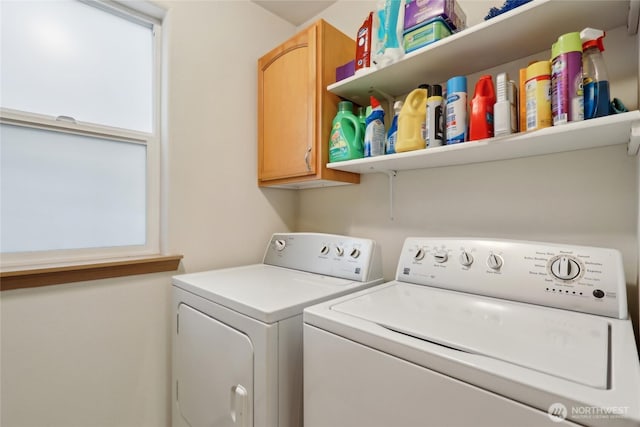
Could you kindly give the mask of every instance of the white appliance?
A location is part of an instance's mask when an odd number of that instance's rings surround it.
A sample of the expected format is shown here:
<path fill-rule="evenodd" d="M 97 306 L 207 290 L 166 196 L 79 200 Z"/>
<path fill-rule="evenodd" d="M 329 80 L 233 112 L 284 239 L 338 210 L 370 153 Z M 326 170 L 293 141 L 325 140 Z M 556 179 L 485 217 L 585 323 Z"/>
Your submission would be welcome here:
<path fill-rule="evenodd" d="M 620 253 L 609 249 L 517 241 L 440 238 L 407 238 L 399 260 L 396 280 L 304 309 L 304 427 L 377 426 L 411 427 L 418 426 L 546 426 L 567 425 L 608 426 L 640 426 L 640 369 L 631 322 L 628 317 L 624 275 Z"/>
<path fill-rule="evenodd" d="M 373 240 L 314 233 L 273 234 L 267 247 L 262 264 L 258 264 L 175 276 L 173 280 L 173 312 L 175 316 L 173 347 L 172 421 L 174 427 L 275 426 L 301 426 L 302 419 L 302 310 L 306 306 L 383 282 L 380 251 Z"/>

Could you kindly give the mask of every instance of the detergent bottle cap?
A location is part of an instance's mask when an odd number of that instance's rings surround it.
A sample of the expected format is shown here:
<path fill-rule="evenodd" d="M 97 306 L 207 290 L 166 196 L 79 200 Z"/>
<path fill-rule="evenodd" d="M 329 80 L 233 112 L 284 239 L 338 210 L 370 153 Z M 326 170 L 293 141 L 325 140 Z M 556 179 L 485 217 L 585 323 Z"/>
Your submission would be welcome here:
<path fill-rule="evenodd" d="M 430 86 L 431 91 L 430 89 L 429 95 L 430 97 L 434 96 L 438 96 L 441 97 L 442 95 L 442 86 L 438 84 L 435 84 Z"/>
<path fill-rule="evenodd" d="M 374 96 L 370 96 L 370 100 L 371 106 L 372 109 L 376 109 L 376 108 L 380 107 L 380 103 Z"/>
<path fill-rule="evenodd" d="M 338 104 L 338 111 L 345 111 L 352 112 L 353 110 L 353 106 L 352 102 L 348 101 L 340 101 Z"/>
<path fill-rule="evenodd" d="M 606 33 L 602 30 L 591 28 L 584 28 L 580 33 L 580 38 L 582 42 L 582 47 L 583 51 L 587 49 L 592 47 L 597 46 L 600 52 L 604 51 L 603 38 L 605 37 Z"/>

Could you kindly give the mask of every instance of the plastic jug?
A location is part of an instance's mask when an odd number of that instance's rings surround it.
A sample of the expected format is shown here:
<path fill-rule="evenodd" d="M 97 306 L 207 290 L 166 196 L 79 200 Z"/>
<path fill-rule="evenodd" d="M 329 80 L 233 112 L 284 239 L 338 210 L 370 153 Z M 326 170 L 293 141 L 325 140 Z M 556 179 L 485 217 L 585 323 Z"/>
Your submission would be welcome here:
<path fill-rule="evenodd" d="M 353 104 L 348 101 L 341 101 L 338 105 L 338 111 L 333 121 L 329 144 L 329 162 L 333 162 L 350 160 L 364 157 L 363 148 L 363 134 L 361 125 L 359 120 L 353 113 Z"/>
<path fill-rule="evenodd" d="M 493 116 L 496 99 L 494 87 L 491 75 L 483 75 L 479 80 L 475 86 L 474 95 L 471 101 L 469 129 L 469 141 L 494 137 L 494 123 Z"/>
<path fill-rule="evenodd" d="M 426 117 L 426 102 L 428 93 L 426 89 L 418 88 L 409 93 L 403 105 L 398 118 L 398 127 L 396 144 L 395 149 L 396 152 L 403 152 L 421 149 L 425 149 L 426 145 L 423 135 L 422 127 Z"/>

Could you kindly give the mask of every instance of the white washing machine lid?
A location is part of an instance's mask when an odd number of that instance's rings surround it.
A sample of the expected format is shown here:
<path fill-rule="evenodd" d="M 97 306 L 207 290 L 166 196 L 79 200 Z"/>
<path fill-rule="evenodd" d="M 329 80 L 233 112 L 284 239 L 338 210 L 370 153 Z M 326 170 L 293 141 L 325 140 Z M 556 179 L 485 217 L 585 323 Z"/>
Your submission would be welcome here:
<path fill-rule="evenodd" d="M 173 276 L 173 285 L 265 323 L 271 323 L 300 314 L 306 306 L 381 282 L 382 278 L 373 282 L 361 282 L 316 274 L 263 264 L 245 266 Z"/>
<path fill-rule="evenodd" d="M 331 306 L 331 310 L 373 322 L 392 331 L 459 350 L 492 358 L 596 388 L 606 389 L 608 385 L 609 369 L 609 326 L 606 320 L 572 312 L 416 285 L 396 282 L 391 286 L 380 287 L 343 302 Z"/>

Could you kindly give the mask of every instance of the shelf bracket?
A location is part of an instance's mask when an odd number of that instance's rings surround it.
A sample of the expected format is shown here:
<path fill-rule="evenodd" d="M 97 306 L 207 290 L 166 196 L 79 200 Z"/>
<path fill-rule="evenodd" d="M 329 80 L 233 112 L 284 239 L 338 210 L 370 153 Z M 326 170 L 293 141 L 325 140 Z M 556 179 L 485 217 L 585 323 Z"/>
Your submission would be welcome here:
<path fill-rule="evenodd" d="M 633 156 L 638 154 L 640 150 L 640 121 L 632 122 L 631 129 L 630 139 L 628 145 L 628 155 Z"/>
<path fill-rule="evenodd" d="M 390 171 L 385 171 L 389 179 L 389 216 L 391 221 L 395 220 L 394 219 L 394 200 L 393 196 L 394 184 L 394 179 L 397 175 L 397 171 L 395 170 L 388 170 Z"/>

